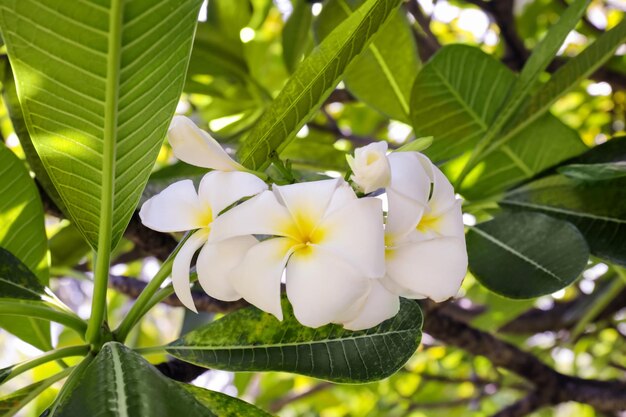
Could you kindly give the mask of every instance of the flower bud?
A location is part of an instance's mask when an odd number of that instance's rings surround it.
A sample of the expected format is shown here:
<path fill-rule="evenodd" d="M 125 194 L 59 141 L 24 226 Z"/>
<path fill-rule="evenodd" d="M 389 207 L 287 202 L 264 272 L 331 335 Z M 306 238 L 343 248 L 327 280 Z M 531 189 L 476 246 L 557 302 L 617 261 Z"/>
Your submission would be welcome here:
<path fill-rule="evenodd" d="M 387 147 L 387 142 L 376 142 L 360 148 L 356 149 L 353 157 L 349 155 L 347 157 L 348 163 L 353 172 L 351 179 L 358 187 L 362 191 L 367 194 L 389 185 L 391 178 L 391 174 L 389 162 L 386 155 Z"/>

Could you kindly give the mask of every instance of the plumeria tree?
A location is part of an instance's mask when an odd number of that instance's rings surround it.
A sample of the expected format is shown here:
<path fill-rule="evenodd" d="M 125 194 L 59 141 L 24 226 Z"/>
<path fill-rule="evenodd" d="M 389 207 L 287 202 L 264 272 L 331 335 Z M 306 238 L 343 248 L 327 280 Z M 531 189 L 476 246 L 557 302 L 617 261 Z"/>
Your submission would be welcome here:
<path fill-rule="evenodd" d="M 596 1 L 531 2 L 514 10 L 513 1 L 290 0 L 0 0 L 1 68 L 4 144 L 0 144 L 0 321 L 2 349 L 30 345 L 38 352 L 0 368 L 0 416 L 264 416 L 279 411 L 281 415 L 444 416 L 524 416 L 543 408 L 542 415 L 616 415 L 626 409 L 626 329 L 622 309 L 626 304 L 626 140 L 617 133 L 624 131 L 626 19 L 616 6 Z M 608 103 L 590 98 L 613 93 L 612 118 L 605 120 Z M 228 383 L 214 386 L 220 374 Z"/>

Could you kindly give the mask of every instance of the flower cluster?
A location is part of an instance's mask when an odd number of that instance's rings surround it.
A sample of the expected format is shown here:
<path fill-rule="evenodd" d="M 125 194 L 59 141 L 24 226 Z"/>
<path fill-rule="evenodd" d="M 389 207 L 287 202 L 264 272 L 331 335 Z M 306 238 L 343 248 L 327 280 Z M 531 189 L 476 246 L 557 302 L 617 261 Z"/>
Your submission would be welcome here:
<path fill-rule="evenodd" d="M 190 289 L 189 271 L 193 256 L 199 250 L 196 265 L 199 283 L 207 294 L 220 300 L 233 301 L 241 298 L 282 320 L 281 283 L 285 282 L 286 292 L 297 319 L 306 326 L 316 327 L 331 323 L 341 324 L 350 331 L 370 328 L 398 313 L 400 296 L 413 299 L 426 298 L 442 301 L 456 294 L 466 272 L 467 259 L 460 203 L 444 174 L 423 155 L 416 152 L 398 152 L 387 154 L 387 144 L 381 141 L 356 150 L 354 157 L 348 157 L 352 184 L 359 192 L 368 193 L 384 188 L 388 202 L 387 214 L 383 211 L 381 199 L 367 196 L 359 198 L 347 181 L 332 179 L 271 187 L 233 160 L 216 141 L 185 117 L 176 116 L 167 134 L 175 155 L 184 162 L 214 170 L 203 177 L 197 190 L 190 179 L 174 183 L 145 203 L 139 212 L 143 223 L 152 229 L 164 232 L 195 231 L 180 249 L 173 262 L 172 281 L 176 293 L 184 305 L 195 311 Z"/>

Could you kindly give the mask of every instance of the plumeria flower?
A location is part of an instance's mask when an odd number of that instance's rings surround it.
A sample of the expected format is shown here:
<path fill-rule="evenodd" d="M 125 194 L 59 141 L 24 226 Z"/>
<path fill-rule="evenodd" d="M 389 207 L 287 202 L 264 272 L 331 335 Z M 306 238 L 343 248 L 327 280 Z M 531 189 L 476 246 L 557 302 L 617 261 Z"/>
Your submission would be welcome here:
<path fill-rule="evenodd" d="M 461 201 L 456 198 L 452 186 L 443 173 L 434 165 L 424 163 L 424 157 L 414 155 L 411 164 L 411 152 L 397 154 L 399 158 L 391 158 L 392 176 L 401 165 L 406 168 L 409 164 L 415 172 L 422 171 L 419 175 L 402 181 L 398 188 L 411 191 L 411 196 L 396 192 L 389 193 L 389 209 L 385 230 L 386 252 L 386 274 L 382 281 L 386 288 L 396 294 L 409 298 L 430 298 L 435 301 L 439 302 L 456 295 L 467 270 L 467 257 L 461 208 Z"/>
<path fill-rule="evenodd" d="M 172 147 L 175 156 L 180 160 L 192 165 L 226 172 L 237 171 L 248 172 L 249 170 L 232 159 L 226 152 L 219 143 L 206 132 L 197 127 L 192 120 L 184 116 L 176 116 L 173 118 L 168 131 L 168 139 Z"/>
<path fill-rule="evenodd" d="M 390 165 L 386 155 L 388 146 L 386 142 L 375 142 L 355 150 L 354 157 L 347 155 L 347 161 L 353 173 L 351 179 L 354 183 L 363 193 L 367 194 L 389 185 L 391 177 Z"/>
<path fill-rule="evenodd" d="M 360 325 L 359 320 L 366 322 L 368 318 L 363 311 L 364 305 L 373 298 L 372 287 L 384 273 L 383 213 L 380 200 L 372 198 L 358 199 L 350 187 L 341 180 L 334 179 L 274 187 L 272 191 L 266 191 L 223 214 L 213 224 L 209 242 L 219 242 L 239 236 L 256 235 L 271 236 L 249 248 L 239 266 L 231 272 L 230 281 L 234 289 L 250 303 L 282 320 L 281 297 L 281 277 L 285 274 L 287 296 L 293 307 L 296 318 L 305 326 L 316 327 L 331 323 Z"/>
<path fill-rule="evenodd" d="M 212 224 L 222 211 L 243 198 L 253 196 L 267 189 L 267 185 L 256 176 L 242 172 L 227 172 L 213 171 L 203 176 L 197 192 L 191 180 L 185 180 L 174 183 L 144 203 L 140 211 L 140 218 L 145 226 L 161 232 L 180 232 L 198 229 L 181 247 L 173 262 L 172 271 L 172 283 L 177 296 L 187 308 L 196 311 L 191 294 L 189 272 L 193 255 L 201 248 L 196 265 L 199 281 L 204 290 L 210 295 L 223 300 L 233 301 L 242 298 L 232 286 L 227 278 L 233 267 L 237 265 L 247 251 L 258 243 L 253 236 L 242 235 L 213 244 L 206 243 L 211 234 Z"/>

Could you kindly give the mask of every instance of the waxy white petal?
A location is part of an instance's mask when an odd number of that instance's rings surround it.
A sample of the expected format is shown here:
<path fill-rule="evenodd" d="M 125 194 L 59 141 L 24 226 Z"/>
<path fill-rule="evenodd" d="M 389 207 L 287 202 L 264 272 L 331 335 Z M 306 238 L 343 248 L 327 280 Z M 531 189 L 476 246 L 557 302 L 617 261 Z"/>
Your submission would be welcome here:
<path fill-rule="evenodd" d="M 219 143 L 206 132 L 197 127 L 189 118 L 182 116 L 174 116 L 168 131 L 168 138 L 173 150 L 175 156 L 179 159 L 189 164 L 202 167 L 223 171 L 245 171 L 246 169 L 241 165 L 233 160 L 226 152 Z"/>
<path fill-rule="evenodd" d="M 328 215 L 318 226 L 322 237 L 319 245 L 359 269 L 364 277 L 373 278 L 379 278 L 383 276 L 385 271 L 384 252 L 384 234 L 382 204 L 380 200 L 375 198 L 363 198 L 361 199 L 353 200 L 340 209 L 336 210 Z"/>
<path fill-rule="evenodd" d="M 440 302 L 456 295 L 467 270 L 467 256 L 465 242 L 462 238 L 440 238 L 408 244 L 387 251 L 387 276 L 402 287 L 407 289 L 415 294 L 417 299 L 423 295 Z"/>
<path fill-rule="evenodd" d="M 391 183 L 388 188 L 413 200 L 425 206 L 428 201 L 432 181 L 430 169 L 422 156 L 416 152 L 396 152 L 388 155 L 391 171 Z M 390 205 L 390 210 L 394 209 Z"/>
<path fill-rule="evenodd" d="M 199 198 L 210 206 L 215 218 L 223 210 L 234 203 L 243 198 L 253 196 L 267 189 L 266 183 L 254 175 L 243 172 L 232 172 L 212 171 L 204 176 L 200 183 L 198 191 Z"/>
<path fill-rule="evenodd" d="M 338 179 L 325 180 L 301 183 L 273 187 L 278 199 L 287 209 L 291 215 L 295 223 L 302 232 L 307 231 L 321 220 L 324 215 L 335 192 L 340 183 Z"/>
<path fill-rule="evenodd" d="M 195 188 L 191 180 L 183 180 L 170 185 L 162 191 L 145 202 L 142 206 L 139 214 L 143 224 L 151 229 L 162 232 L 171 232 L 186 231 L 200 228 L 208 226 L 210 211 L 200 200 L 198 196 Z"/>
<path fill-rule="evenodd" d="M 387 195 L 389 209 L 386 221 L 385 236 L 388 244 L 402 241 L 404 237 L 415 231 L 418 224 L 427 209 L 427 207 L 389 188 Z"/>
<path fill-rule="evenodd" d="M 197 312 L 190 289 L 190 277 L 189 275 L 191 263 L 193 256 L 197 251 L 206 241 L 209 233 L 209 229 L 201 229 L 190 236 L 180 249 L 173 262 L 172 269 L 172 284 L 175 292 L 182 304 L 191 310 Z"/>
<path fill-rule="evenodd" d="M 429 205 L 434 213 L 441 213 L 449 209 L 455 203 L 456 199 L 453 187 L 450 182 L 440 169 L 433 165 L 433 189 L 431 198 L 429 202 Z"/>
<path fill-rule="evenodd" d="M 414 241 L 443 237 L 457 237 L 463 239 L 465 234 L 461 208 L 462 202 L 457 199 L 453 203 L 446 211 L 436 213 L 432 211 L 424 215 L 412 234 L 408 235 L 408 239 Z"/>
<path fill-rule="evenodd" d="M 296 319 L 304 325 L 315 328 L 335 321 L 355 304 L 363 303 L 371 285 L 371 280 L 364 278 L 360 271 L 333 254 L 318 247 L 310 247 L 303 250 L 296 250 L 288 262 L 286 279 L 287 295 L 292 305 Z"/>
<path fill-rule="evenodd" d="M 288 236 L 298 232 L 293 230 L 293 222 L 291 216 L 285 207 L 278 202 L 273 192 L 269 191 L 265 191 L 251 199 L 235 207 L 216 218 L 211 227 L 212 231 L 209 241 L 212 243 L 233 237 L 253 234 L 262 235 L 275 235 Z"/>
<path fill-rule="evenodd" d="M 355 319 L 344 324 L 345 329 L 356 331 L 370 328 L 375 326 L 390 318 L 394 317 L 399 312 L 400 306 L 400 301 L 398 296 L 389 291 L 377 280 L 372 280 L 371 289 L 359 314 Z"/>
<path fill-rule="evenodd" d="M 259 242 L 252 236 L 247 236 L 237 237 L 225 240 L 214 244 L 206 243 L 200 251 L 196 264 L 198 280 L 205 292 L 212 297 L 225 301 L 234 301 L 240 299 L 241 295 L 235 290 L 230 281 L 230 274 L 234 268 L 240 264 L 243 260 L 247 251 Z"/>
<path fill-rule="evenodd" d="M 283 316 L 280 299 L 280 288 L 283 271 L 294 246 L 294 242 L 286 238 L 272 238 L 256 244 L 248 250 L 241 264 L 231 271 L 230 280 L 235 290 L 248 302 L 282 320 Z"/>

